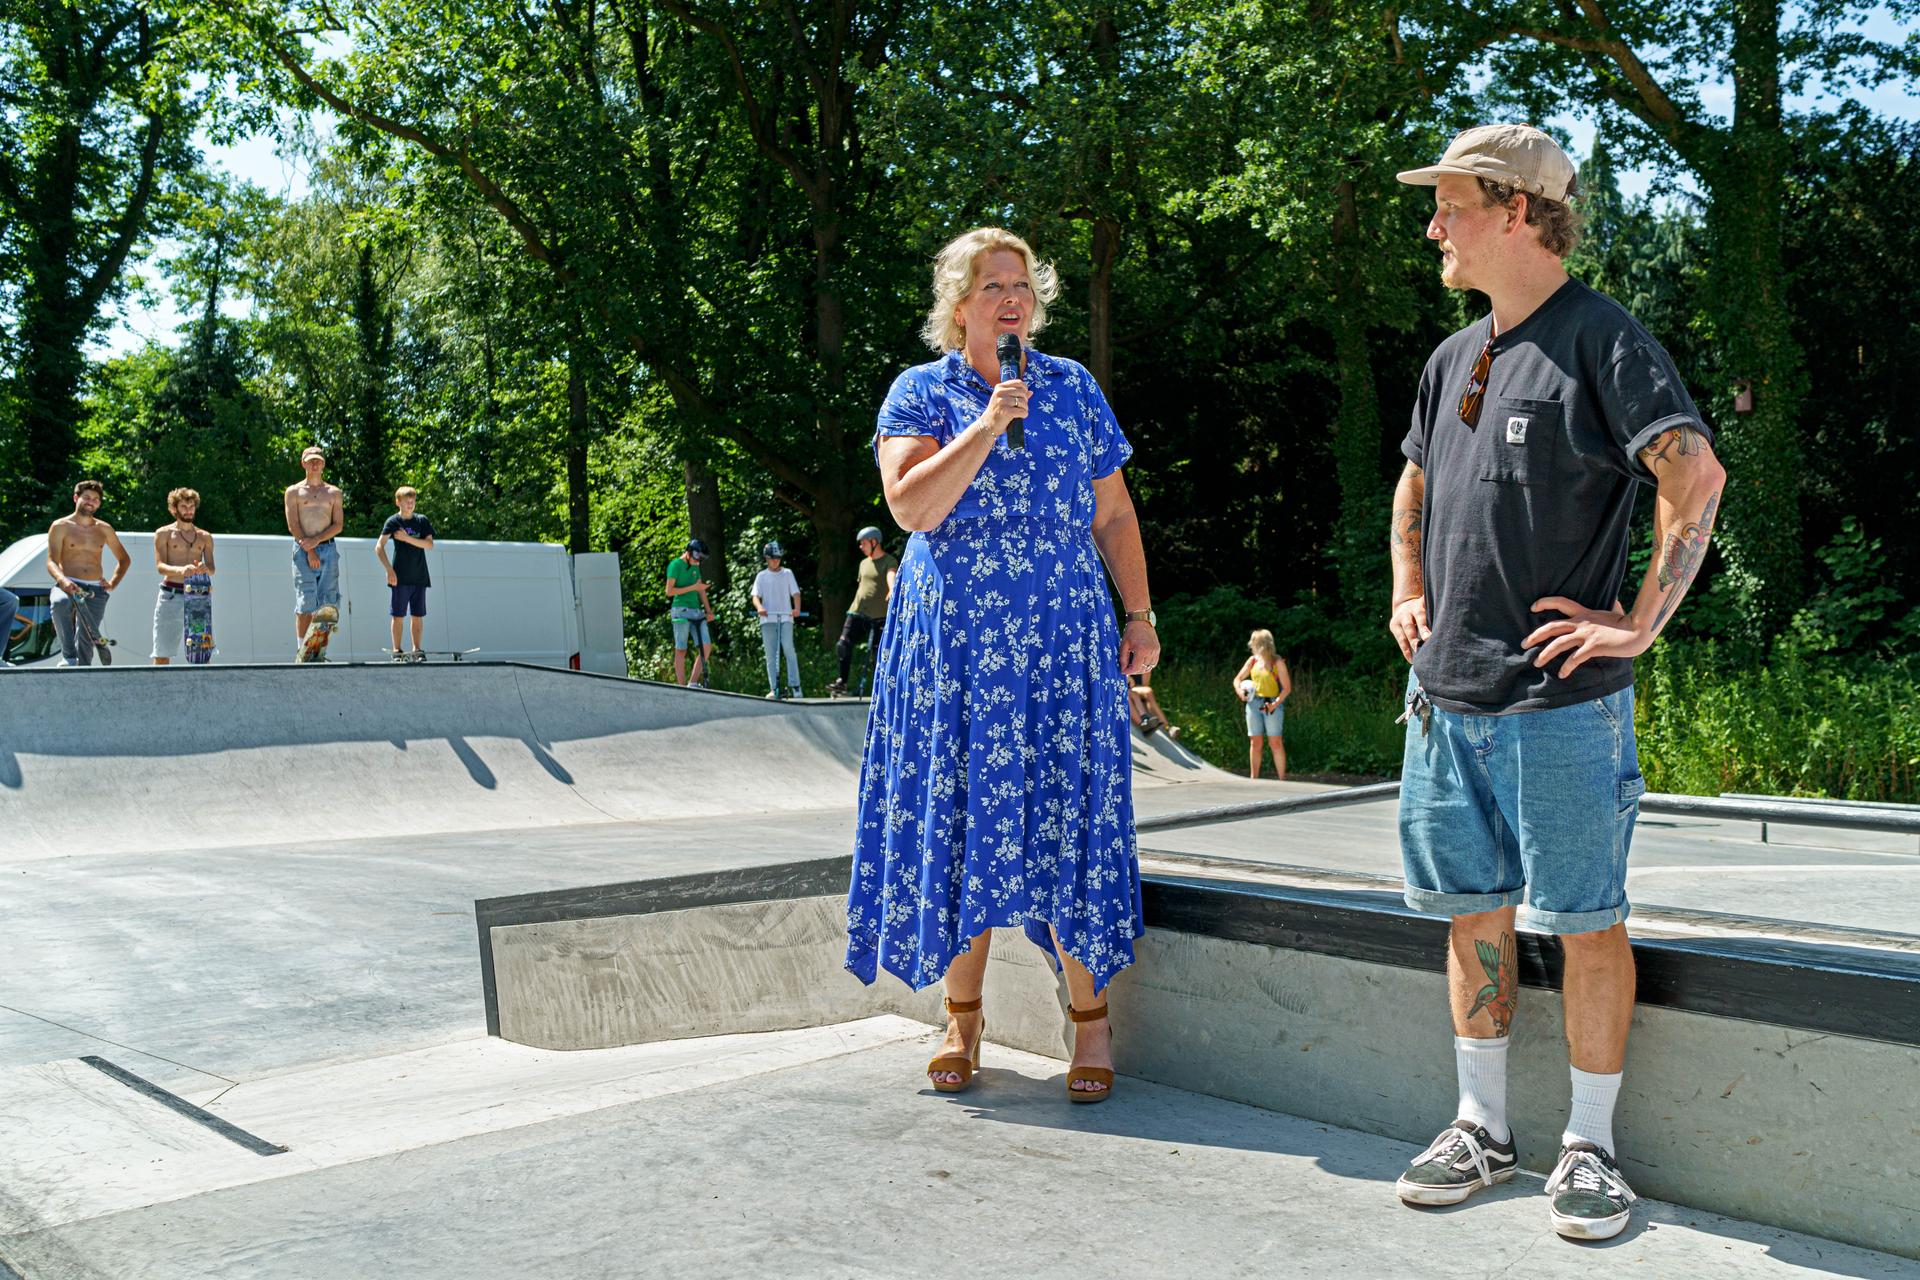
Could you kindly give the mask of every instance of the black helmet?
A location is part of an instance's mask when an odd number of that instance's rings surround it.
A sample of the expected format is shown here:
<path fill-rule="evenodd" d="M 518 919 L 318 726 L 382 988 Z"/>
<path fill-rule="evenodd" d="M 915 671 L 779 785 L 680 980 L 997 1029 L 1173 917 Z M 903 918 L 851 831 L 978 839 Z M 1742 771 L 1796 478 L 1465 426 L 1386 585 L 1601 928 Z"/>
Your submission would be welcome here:
<path fill-rule="evenodd" d="M 703 557 L 708 553 L 707 545 L 700 539 L 692 537 L 686 545 L 686 552 L 693 555 Z"/>
<path fill-rule="evenodd" d="M 763 548 L 763 558 L 784 558 L 784 551 L 779 542 L 775 540 L 766 543 Z"/>

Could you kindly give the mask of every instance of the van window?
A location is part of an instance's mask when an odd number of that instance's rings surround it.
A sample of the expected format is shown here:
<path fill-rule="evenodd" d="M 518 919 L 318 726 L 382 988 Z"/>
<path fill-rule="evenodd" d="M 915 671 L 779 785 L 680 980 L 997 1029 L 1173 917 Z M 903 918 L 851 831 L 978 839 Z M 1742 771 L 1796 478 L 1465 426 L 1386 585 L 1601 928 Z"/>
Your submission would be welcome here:
<path fill-rule="evenodd" d="M 58 654 L 58 642 L 51 620 L 51 592 L 26 589 L 14 589 L 19 601 L 19 611 L 14 623 L 12 635 L 5 640 L 4 661 L 17 666 Z"/>

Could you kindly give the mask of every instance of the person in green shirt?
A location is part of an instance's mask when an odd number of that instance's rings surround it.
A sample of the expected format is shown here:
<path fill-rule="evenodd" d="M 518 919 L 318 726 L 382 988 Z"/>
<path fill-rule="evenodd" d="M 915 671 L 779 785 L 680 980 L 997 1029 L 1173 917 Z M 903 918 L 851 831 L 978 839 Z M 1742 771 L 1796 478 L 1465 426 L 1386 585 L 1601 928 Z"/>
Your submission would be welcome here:
<path fill-rule="evenodd" d="M 676 684 L 705 688 L 711 661 L 711 639 L 710 624 L 713 616 L 700 566 L 708 551 L 704 542 L 696 538 L 688 541 L 683 555 L 674 558 L 667 567 L 665 593 L 669 600 L 674 642 L 674 673 Z M 687 671 L 687 650 L 690 638 L 700 649 L 690 682 Z"/>
<path fill-rule="evenodd" d="M 836 650 L 839 663 L 839 676 L 829 686 L 829 693 L 846 694 L 852 654 L 861 641 L 869 640 L 869 654 L 877 649 L 899 565 L 898 560 L 884 549 L 881 529 L 870 525 L 859 531 L 857 538 L 862 557 L 859 566 L 856 593 L 845 619 Z"/>

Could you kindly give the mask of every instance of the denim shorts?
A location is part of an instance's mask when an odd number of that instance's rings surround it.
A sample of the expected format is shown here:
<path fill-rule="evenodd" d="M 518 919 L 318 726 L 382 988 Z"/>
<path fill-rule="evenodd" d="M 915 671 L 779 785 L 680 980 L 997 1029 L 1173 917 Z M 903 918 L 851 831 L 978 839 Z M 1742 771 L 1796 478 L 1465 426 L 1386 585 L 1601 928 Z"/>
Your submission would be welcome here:
<path fill-rule="evenodd" d="M 688 648 L 690 638 L 694 645 L 703 647 L 711 644 L 710 627 L 704 617 L 686 618 L 673 617 L 671 621 L 673 630 L 674 648 L 679 651 Z"/>
<path fill-rule="evenodd" d="M 1525 903 L 1529 925 L 1556 935 L 1600 931 L 1627 919 L 1626 866 L 1639 800 L 1646 788 L 1637 762 L 1631 686 L 1608 696 L 1548 710 L 1494 715 L 1459 714 L 1426 705 L 1415 680 L 1409 679 L 1409 706 L 1418 698 L 1429 714 L 1408 714 L 1399 816 L 1406 903 L 1418 911 L 1453 916 L 1485 912 Z"/>
<path fill-rule="evenodd" d="M 1245 719 L 1249 737 L 1283 737 L 1284 713 L 1284 704 L 1276 703 L 1270 712 L 1261 710 L 1266 701 L 1257 695 L 1245 703 Z"/>
<path fill-rule="evenodd" d="M 324 605 L 338 606 L 340 602 L 338 550 L 335 541 L 329 540 L 315 549 L 321 565 L 317 570 L 309 567 L 308 554 L 296 541 L 293 545 L 292 564 L 295 587 L 295 614 L 311 614 Z"/>

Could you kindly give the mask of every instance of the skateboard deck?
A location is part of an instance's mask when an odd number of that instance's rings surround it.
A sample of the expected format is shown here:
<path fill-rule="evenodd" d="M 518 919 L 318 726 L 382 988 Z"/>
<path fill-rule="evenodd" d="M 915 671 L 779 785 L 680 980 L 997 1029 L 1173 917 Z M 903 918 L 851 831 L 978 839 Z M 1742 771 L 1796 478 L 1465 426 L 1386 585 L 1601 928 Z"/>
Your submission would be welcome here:
<path fill-rule="evenodd" d="M 324 662 L 326 650 L 332 633 L 338 622 L 339 612 L 336 606 L 323 605 L 312 615 L 308 630 L 295 660 L 298 663 Z"/>
<path fill-rule="evenodd" d="M 92 647 L 95 656 L 102 666 L 111 666 L 113 660 L 112 647 L 116 641 L 103 638 L 95 628 L 87 610 L 78 606 L 91 598 L 92 591 L 70 597 L 77 603 L 72 612 L 73 623 L 81 635 Z"/>
<path fill-rule="evenodd" d="M 185 659 L 188 664 L 207 664 L 215 651 L 212 624 L 211 577 L 207 575 L 191 575 L 185 579 L 184 614 L 184 637 Z"/>
<path fill-rule="evenodd" d="M 402 663 L 420 663 L 436 657 L 455 662 L 461 661 L 463 657 L 480 651 L 478 647 L 459 650 L 437 651 L 421 650 L 401 650 L 383 649 L 382 652 L 388 654 L 392 661 Z"/>

